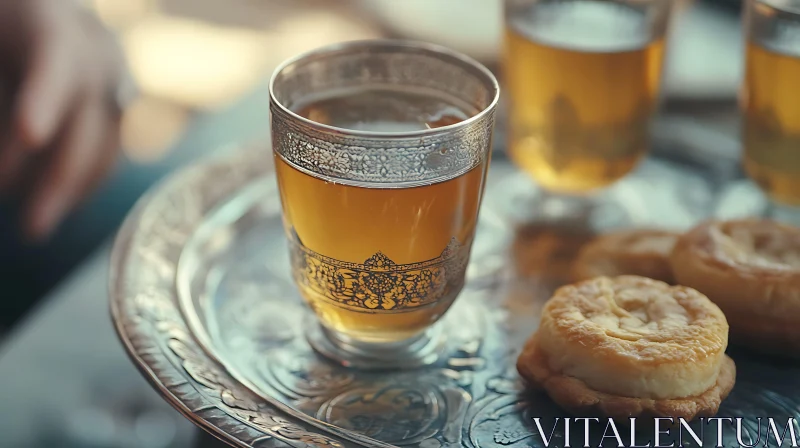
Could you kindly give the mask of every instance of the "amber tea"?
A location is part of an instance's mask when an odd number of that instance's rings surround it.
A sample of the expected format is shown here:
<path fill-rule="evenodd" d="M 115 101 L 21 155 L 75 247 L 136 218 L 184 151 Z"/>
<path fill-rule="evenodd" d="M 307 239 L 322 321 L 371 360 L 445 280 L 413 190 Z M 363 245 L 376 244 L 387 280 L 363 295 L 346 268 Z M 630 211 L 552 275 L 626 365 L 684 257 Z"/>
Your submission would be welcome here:
<path fill-rule="evenodd" d="M 292 240 L 293 273 L 304 297 L 326 325 L 342 333 L 364 341 L 387 342 L 407 339 L 428 327 L 441 316 L 461 290 L 469 248 L 475 228 L 485 168 L 482 163 L 441 182 L 409 187 L 378 187 L 331 182 L 299 169 L 276 155 L 276 167 L 284 206 L 285 222 Z M 299 108 L 296 113 L 313 121 L 346 129 L 382 132 L 418 131 L 458 123 L 476 112 L 433 95 L 391 90 L 361 90 L 321 99 Z"/>
<path fill-rule="evenodd" d="M 751 178 L 777 202 L 793 206 L 800 206 L 800 13 L 776 15 L 770 6 L 754 2 L 755 7 L 750 14 L 754 23 L 769 22 L 776 24 L 769 28 L 774 34 L 761 34 L 758 27 L 752 31 L 746 49 L 746 64 L 743 96 L 744 136 L 744 167 Z"/>
<path fill-rule="evenodd" d="M 631 171 L 648 150 L 648 124 L 658 96 L 664 48 L 662 33 L 648 21 L 648 14 L 620 2 L 587 0 L 557 1 L 531 1 L 507 11 L 505 62 L 505 71 L 510 107 L 510 132 L 509 153 L 514 162 L 548 190 L 564 193 L 583 193 L 611 184 Z"/>

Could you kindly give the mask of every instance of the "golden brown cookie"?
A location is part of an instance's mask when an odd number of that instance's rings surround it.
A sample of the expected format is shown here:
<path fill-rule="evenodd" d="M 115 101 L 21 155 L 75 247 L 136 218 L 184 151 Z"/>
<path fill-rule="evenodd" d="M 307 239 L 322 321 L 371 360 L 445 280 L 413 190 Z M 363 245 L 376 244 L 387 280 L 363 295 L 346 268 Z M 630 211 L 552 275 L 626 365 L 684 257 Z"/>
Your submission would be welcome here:
<path fill-rule="evenodd" d="M 728 338 L 728 325 L 722 311 L 702 294 L 692 289 L 636 276 L 600 277 L 560 288 L 543 308 L 540 327 L 527 343 L 517 362 L 517 370 L 527 381 L 544 389 L 559 406 L 576 415 L 609 417 L 625 421 L 630 417 L 668 417 L 690 419 L 715 414 L 735 383 L 735 364 L 725 354 Z"/>
<path fill-rule="evenodd" d="M 652 229 L 640 229 L 616 232 L 600 236 L 582 248 L 573 265 L 572 275 L 575 282 L 601 276 L 636 275 L 663 281 L 669 283 L 674 283 L 669 258 L 670 254 L 679 235 L 672 232 Z"/>
<path fill-rule="evenodd" d="M 800 328 L 797 324 L 797 317 L 800 313 L 800 229 L 767 220 L 747 219 L 721 222 L 712 220 L 698 225 L 679 239 L 670 257 L 672 268 L 677 282 L 701 291 L 723 310 L 731 328 L 731 343 L 752 347 L 760 352 L 800 358 Z"/>

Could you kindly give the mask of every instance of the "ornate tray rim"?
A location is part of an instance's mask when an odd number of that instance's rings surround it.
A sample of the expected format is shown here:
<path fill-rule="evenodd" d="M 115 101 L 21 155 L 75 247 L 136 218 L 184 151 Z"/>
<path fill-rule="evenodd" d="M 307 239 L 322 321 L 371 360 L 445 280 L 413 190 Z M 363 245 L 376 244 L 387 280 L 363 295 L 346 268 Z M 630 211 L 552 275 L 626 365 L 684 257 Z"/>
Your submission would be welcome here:
<path fill-rule="evenodd" d="M 126 290 L 125 262 L 137 240 L 150 236 L 147 217 L 159 211 L 158 205 L 176 195 L 195 195 L 194 201 L 206 200 L 215 205 L 229 194 L 259 177 L 271 175 L 271 157 L 268 144 L 255 144 L 222 148 L 217 155 L 203 159 L 172 174 L 155 185 L 137 202 L 125 220 L 114 240 L 110 260 L 109 286 L 110 312 L 115 330 L 129 358 L 146 379 L 168 403 L 189 420 L 223 442 L 240 447 L 320 447 L 345 448 L 364 444 L 324 433 L 289 415 L 274 404 L 265 400 L 232 377 L 221 364 L 210 355 L 189 329 L 176 295 L 158 297 L 157 293 L 139 293 L 131 297 Z M 156 257 L 150 265 L 149 282 L 159 282 L 174 291 L 178 259 L 170 260 L 162 256 L 191 237 L 191 233 L 174 230 L 161 241 L 148 240 L 144 257 Z M 199 185 L 191 181 L 218 171 L 228 171 L 228 183 L 214 183 L 210 191 L 192 190 Z M 377 446 L 392 446 L 371 440 Z"/>

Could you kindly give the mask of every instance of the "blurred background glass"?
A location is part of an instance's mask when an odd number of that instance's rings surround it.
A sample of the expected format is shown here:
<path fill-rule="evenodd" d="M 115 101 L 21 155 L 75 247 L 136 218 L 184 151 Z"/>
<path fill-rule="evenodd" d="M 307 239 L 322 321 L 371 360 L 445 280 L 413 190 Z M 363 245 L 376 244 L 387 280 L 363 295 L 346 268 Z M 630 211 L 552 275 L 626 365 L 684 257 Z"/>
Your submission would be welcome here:
<path fill-rule="evenodd" d="M 800 0 L 747 0 L 745 25 L 747 36 L 745 78 L 742 92 L 744 163 L 747 173 L 770 197 L 778 208 L 795 208 L 795 214 L 800 215 L 800 177 Z"/>
<path fill-rule="evenodd" d="M 107 253 L 102 251 L 134 203 L 163 177 L 196 159 L 240 143 L 269 138 L 267 81 L 276 64 L 296 53 L 337 41 L 381 37 L 402 37 L 442 44 L 471 55 L 496 71 L 504 83 L 500 58 L 503 39 L 503 0 L 82 0 L 118 35 L 142 94 L 123 115 L 123 146 L 125 157 L 110 180 L 65 222 L 44 246 L 29 246 L 22 242 L 12 219 L 14 204 L 0 203 L 0 283 L 0 333 L 5 337 L 0 352 L 0 431 L 4 435 L 0 447 L 77 446 L 110 448 L 136 446 L 161 447 L 220 446 L 198 432 L 158 397 L 129 363 L 111 330 L 105 294 Z M 744 56 L 738 0 L 676 0 L 676 14 L 665 46 L 662 117 L 652 131 L 666 144 L 652 151 L 708 160 L 724 174 L 739 169 L 740 148 L 737 106 Z M 503 147 L 502 105 L 496 140 Z"/>
<path fill-rule="evenodd" d="M 507 146 L 511 160 L 549 193 L 568 195 L 591 194 L 619 180 L 635 168 L 648 151 L 650 122 L 660 90 L 665 46 L 665 35 L 673 2 L 669 0 L 597 1 L 506 0 L 504 68 L 509 130 Z M 532 199 L 526 206 L 537 207 Z"/>

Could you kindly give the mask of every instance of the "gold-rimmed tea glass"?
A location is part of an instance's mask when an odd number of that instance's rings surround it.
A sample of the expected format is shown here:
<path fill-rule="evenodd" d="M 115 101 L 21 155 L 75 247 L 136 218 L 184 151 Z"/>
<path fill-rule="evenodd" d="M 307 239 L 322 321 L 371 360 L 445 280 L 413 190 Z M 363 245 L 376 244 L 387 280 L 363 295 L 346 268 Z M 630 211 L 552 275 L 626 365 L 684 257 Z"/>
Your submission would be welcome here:
<path fill-rule="evenodd" d="M 315 322 L 309 326 L 308 339 L 316 350 L 342 364 L 366 368 L 411 367 L 434 362 L 443 340 L 436 325 L 462 290 L 491 151 L 495 109 L 499 94 L 499 85 L 489 70 L 462 54 L 427 44 L 380 40 L 345 43 L 317 50 L 284 63 L 275 73 L 270 84 L 273 149 L 295 284 L 314 312 Z"/>

